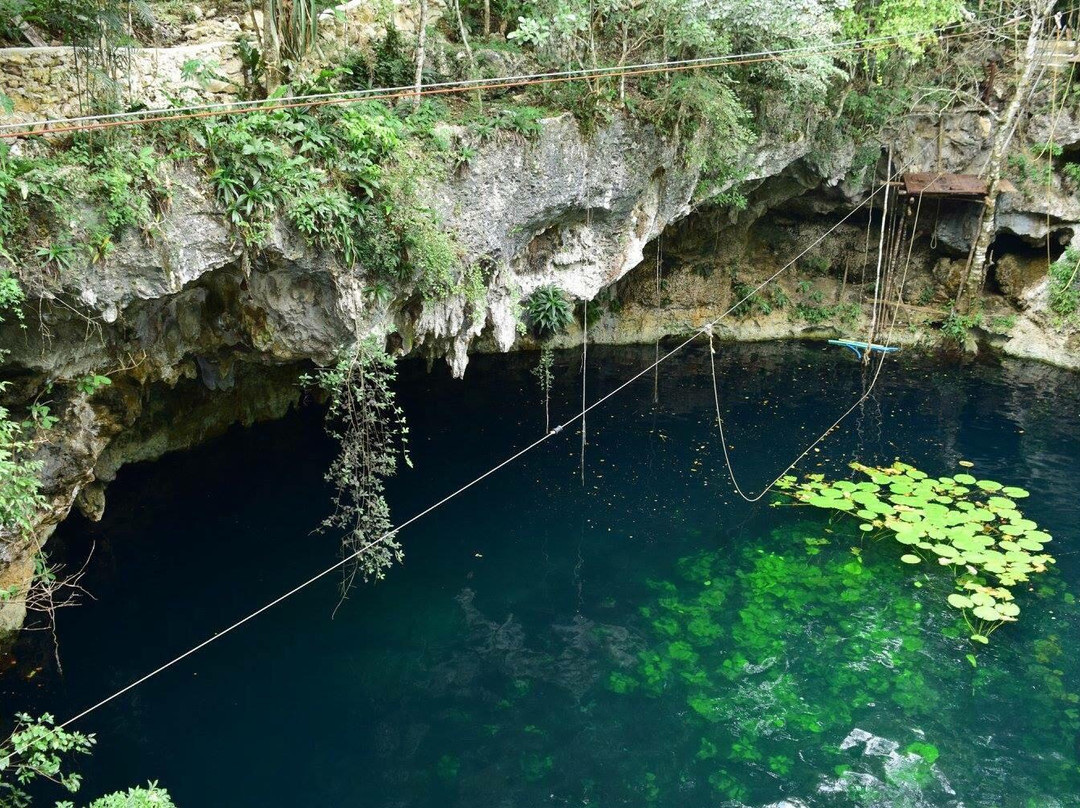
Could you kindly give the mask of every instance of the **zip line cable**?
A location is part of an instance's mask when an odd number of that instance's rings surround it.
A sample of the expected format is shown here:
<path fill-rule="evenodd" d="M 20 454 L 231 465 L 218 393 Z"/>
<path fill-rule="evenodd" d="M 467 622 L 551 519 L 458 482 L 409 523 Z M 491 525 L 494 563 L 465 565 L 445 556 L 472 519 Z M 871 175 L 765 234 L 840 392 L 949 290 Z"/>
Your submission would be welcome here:
<path fill-rule="evenodd" d="M 610 391 L 586 406 L 581 411 L 487 471 L 342 559 L 176 657 L 63 722 L 58 727 L 62 729 L 92 713 L 187 658 L 359 557 L 368 550 L 386 540 L 531 451 L 579 420 L 584 420 L 587 413 L 598 407 L 672 357 L 700 336 L 711 332 L 713 327 L 797 262 L 834 232 L 874 198 L 894 178 L 890 177 L 881 187 L 875 190 L 790 261 L 759 284 L 713 320 L 698 328 L 690 337 Z"/>
<path fill-rule="evenodd" d="M 0 139 L 8 139 L 104 129 L 247 113 L 343 104 L 371 100 L 388 100 L 545 84 L 551 84 L 595 78 L 637 76 L 663 72 L 678 72 L 696 69 L 764 63 L 803 56 L 836 54 L 871 49 L 875 46 L 906 40 L 936 38 L 940 41 L 962 37 L 974 32 L 940 33 L 962 25 L 958 22 L 939 29 L 846 41 L 826 46 L 810 46 L 661 62 L 649 62 L 626 66 L 609 66 L 544 73 L 523 74 L 492 79 L 473 79 L 429 84 L 421 87 L 404 86 L 332 93 L 322 93 L 284 99 L 276 104 L 276 99 L 229 102 L 182 107 L 43 120 L 21 123 L 0 124 Z"/>

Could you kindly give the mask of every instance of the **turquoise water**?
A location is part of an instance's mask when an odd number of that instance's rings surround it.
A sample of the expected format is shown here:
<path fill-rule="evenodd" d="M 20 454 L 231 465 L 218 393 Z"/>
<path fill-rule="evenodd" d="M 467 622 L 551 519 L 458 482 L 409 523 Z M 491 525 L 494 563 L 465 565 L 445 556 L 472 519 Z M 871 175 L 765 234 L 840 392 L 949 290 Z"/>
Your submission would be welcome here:
<path fill-rule="evenodd" d="M 589 420 L 585 486 L 579 479 L 580 434 L 571 428 L 403 533 L 406 561 L 380 585 L 357 589 L 333 620 L 336 580 L 326 580 L 88 717 L 79 728 L 99 735 L 95 755 L 80 763 L 87 797 L 149 779 L 159 780 L 183 806 L 766 806 L 785 800 L 810 806 L 1080 806 L 1077 730 L 1080 726 L 1078 505 L 1073 472 L 1080 457 L 1080 377 L 1025 363 L 953 365 L 908 357 L 888 364 L 873 398 L 801 470 L 845 476 L 847 462 L 887 463 L 898 457 L 936 475 L 956 473 L 965 459 L 977 474 L 1029 489 L 1023 512 L 1053 535 L 1058 567 L 1018 595 L 1023 617 L 976 648 L 959 632 L 942 574 L 901 565 L 896 543 L 866 540 L 850 521 L 808 508 L 749 506 L 732 496 L 714 429 L 707 353 L 697 345 L 662 367 L 657 384 L 645 378 L 603 406 Z M 334 538 L 309 533 L 324 515 L 328 493 L 320 477 L 334 450 L 322 435 L 319 411 L 308 408 L 278 423 L 237 431 L 200 449 L 122 470 L 100 525 L 73 518 L 56 533 L 57 552 L 72 564 L 97 543 L 85 583 L 98 599 L 60 616 L 61 676 L 42 634 L 23 639 L 2 685 L 6 709 L 72 715 L 334 561 Z M 414 464 L 388 486 L 394 515 L 408 517 L 540 435 L 544 417 L 528 357 L 476 357 L 462 383 L 406 362 L 398 384 L 412 432 Z M 746 487 L 756 490 L 848 406 L 865 381 L 847 352 L 811 344 L 724 347 L 718 356 L 732 457 Z M 652 360 L 651 348 L 590 349 L 589 396 L 597 397 Z M 568 352 L 557 359 L 553 423 L 573 414 L 578 402 L 579 356 Z"/>

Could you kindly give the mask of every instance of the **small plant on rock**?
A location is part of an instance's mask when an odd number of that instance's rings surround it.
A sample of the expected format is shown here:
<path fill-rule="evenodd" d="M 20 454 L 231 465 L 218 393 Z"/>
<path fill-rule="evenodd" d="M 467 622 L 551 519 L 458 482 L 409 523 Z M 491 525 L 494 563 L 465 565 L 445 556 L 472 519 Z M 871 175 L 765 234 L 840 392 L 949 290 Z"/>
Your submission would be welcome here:
<path fill-rule="evenodd" d="M 564 292 L 553 285 L 547 285 L 538 288 L 530 295 L 525 305 L 526 316 L 538 336 L 545 338 L 563 332 L 573 319 L 572 307 Z"/>

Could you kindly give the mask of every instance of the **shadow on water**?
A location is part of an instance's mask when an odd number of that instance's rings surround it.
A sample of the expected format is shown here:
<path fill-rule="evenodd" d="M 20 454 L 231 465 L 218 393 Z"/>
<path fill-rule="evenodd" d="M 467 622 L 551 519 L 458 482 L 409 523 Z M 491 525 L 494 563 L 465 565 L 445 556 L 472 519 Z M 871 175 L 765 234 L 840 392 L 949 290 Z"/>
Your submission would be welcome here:
<path fill-rule="evenodd" d="M 1078 377 L 1021 362 L 956 366 L 904 357 L 889 363 L 873 396 L 801 469 L 844 474 L 846 462 L 905 460 L 936 474 L 953 473 L 964 458 L 981 474 L 1030 489 L 1024 512 L 1054 534 L 1059 568 L 1026 597 L 1024 621 L 1001 631 L 973 669 L 930 585 L 917 590 L 890 546 L 863 547 L 859 573 L 852 565 L 855 530 L 801 509 L 745 505 L 731 492 L 714 428 L 707 348 L 697 344 L 662 367 L 656 405 L 650 375 L 589 415 L 586 485 L 580 483 L 576 425 L 405 531 L 406 562 L 382 584 L 358 588 L 333 621 L 336 580 L 328 578 L 87 718 L 80 728 L 98 734 L 97 752 L 81 764 L 87 797 L 154 778 L 170 789 L 179 805 L 531 806 L 536 805 L 765 805 L 789 798 L 810 805 L 1075 805 L 1080 788 L 1076 749 L 1078 669 L 1070 650 L 1080 641 L 1073 594 L 1080 579 L 1076 500 L 1070 474 L 1080 456 Z M 279 422 L 238 431 L 196 450 L 125 468 L 111 488 L 105 519 L 95 526 L 73 516 L 53 541 L 69 563 L 97 546 L 85 581 L 97 600 L 61 615 L 59 631 L 64 670 L 58 675 L 43 637 L 24 638 L 3 684 L 7 709 L 72 715 L 335 561 L 334 537 L 310 533 L 324 515 L 329 493 L 321 477 L 333 453 L 316 410 L 303 410 Z M 394 515 L 407 518 L 536 438 L 544 424 L 531 356 L 479 356 L 462 383 L 413 362 L 402 363 L 398 387 L 410 424 L 414 464 L 387 487 Z M 743 488 L 756 491 L 848 406 L 864 385 L 863 371 L 847 354 L 815 344 L 722 346 L 718 355 L 722 406 Z M 593 400 L 651 362 L 653 347 L 590 349 L 589 399 Z M 579 402 L 580 356 L 569 351 L 557 357 L 552 423 L 573 415 Z"/>

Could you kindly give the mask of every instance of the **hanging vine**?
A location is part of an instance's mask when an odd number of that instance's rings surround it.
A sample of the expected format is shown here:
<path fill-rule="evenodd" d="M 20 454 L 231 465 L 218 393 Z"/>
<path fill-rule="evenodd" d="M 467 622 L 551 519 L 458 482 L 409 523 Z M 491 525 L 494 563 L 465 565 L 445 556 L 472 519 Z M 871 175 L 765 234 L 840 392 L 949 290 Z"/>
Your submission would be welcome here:
<path fill-rule="evenodd" d="M 340 450 L 326 474 L 326 480 L 334 486 L 333 511 L 322 523 L 322 530 L 342 530 L 341 554 L 348 562 L 342 569 L 341 600 L 347 596 L 358 575 L 365 580 L 381 580 L 391 565 L 404 557 L 397 540 L 384 494 L 384 480 L 396 472 L 399 455 L 411 467 L 408 449 L 408 430 L 402 410 L 397 406 L 392 385 L 396 377 L 394 361 L 377 341 L 372 338 L 360 342 L 333 367 L 321 369 L 313 376 L 304 376 L 303 382 L 317 384 L 329 393 L 330 401 L 326 422 L 328 433 L 340 443 Z"/>
<path fill-rule="evenodd" d="M 541 389 L 544 395 L 545 427 L 545 432 L 550 432 L 550 393 L 553 380 L 553 370 L 554 354 L 553 349 L 549 344 L 542 345 L 538 365 L 531 371 L 537 378 Z"/>

